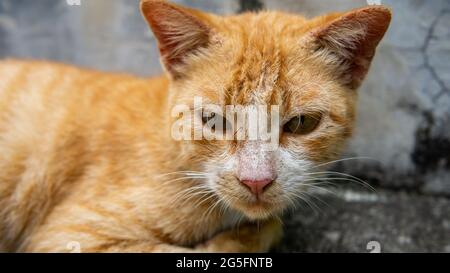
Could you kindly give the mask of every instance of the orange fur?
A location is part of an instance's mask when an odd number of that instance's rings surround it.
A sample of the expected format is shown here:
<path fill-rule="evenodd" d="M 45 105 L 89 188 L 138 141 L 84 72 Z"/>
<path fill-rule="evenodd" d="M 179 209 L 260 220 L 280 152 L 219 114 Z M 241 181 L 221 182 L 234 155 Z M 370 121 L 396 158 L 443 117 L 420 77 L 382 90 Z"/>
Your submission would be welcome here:
<path fill-rule="evenodd" d="M 221 141 L 177 142 L 170 137 L 171 108 L 179 103 L 191 105 L 194 96 L 201 96 L 220 105 L 280 104 L 283 120 L 297 113 L 323 113 L 323 121 L 316 131 L 304 137 L 281 135 L 280 147 L 293 153 L 302 153 L 312 164 L 319 164 L 336 157 L 351 133 L 355 114 L 356 89 L 367 71 L 376 46 L 386 30 L 390 19 L 390 12 L 382 7 L 367 8 L 343 14 L 334 14 L 308 20 L 300 16 L 276 12 L 248 13 L 226 17 L 203 13 L 164 2 L 142 1 L 143 13 L 158 38 L 167 75 L 147 80 L 125 75 L 104 73 L 44 62 L 4 60 L 0 62 L 0 199 L 0 246 L 9 251 L 30 252 L 65 252 L 70 241 L 80 242 L 82 252 L 177 252 L 184 251 L 251 252 L 266 251 L 280 239 L 281 227 L 274 217 L 288 206 L 281 183 L 275 183 L 265 194 L 265 204 L 248 203 L 249 195 L 230 172 L 218 180 L 214 193 L 200 191 L 186 199 L 183 193 L 193 192 L 202 180 L 181 178 L 179 171 L 205 171 L 205 164 L 224 164 L 223 155 L 229 156 L 239 150 L 242 143 Z M 250 219 L 260 219 L 262 223 L 259 231 L 250 223 Z M 245 218 L 238 234 L 230 228 L 239 223 L 240 218 Z M 223 199 L 227 208 L 213 206 Z"/>

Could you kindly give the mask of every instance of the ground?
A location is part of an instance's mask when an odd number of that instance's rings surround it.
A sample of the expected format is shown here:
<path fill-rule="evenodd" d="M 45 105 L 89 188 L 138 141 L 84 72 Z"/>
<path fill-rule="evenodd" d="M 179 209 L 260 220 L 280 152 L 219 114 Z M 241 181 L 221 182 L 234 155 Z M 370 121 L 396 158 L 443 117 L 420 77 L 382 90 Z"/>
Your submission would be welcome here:
<path fill-rule="evenodd" d="M 318 196 L 322 201 L 311 199 L 319 208 L 312 208 L 303 203 L 300 208 L 286 217 L 284 239 L 275 251 L 282 252 L 369 252 L 368 243 L 374 241 L 379 243 L 381 252 L 450 252 L 450 199 L 445 197 L 427 196 L 414 193 L 379 190 L 375 192 L 345 188 L 337 191 L 336 195 L 328 194 L 319 194 Z"/>

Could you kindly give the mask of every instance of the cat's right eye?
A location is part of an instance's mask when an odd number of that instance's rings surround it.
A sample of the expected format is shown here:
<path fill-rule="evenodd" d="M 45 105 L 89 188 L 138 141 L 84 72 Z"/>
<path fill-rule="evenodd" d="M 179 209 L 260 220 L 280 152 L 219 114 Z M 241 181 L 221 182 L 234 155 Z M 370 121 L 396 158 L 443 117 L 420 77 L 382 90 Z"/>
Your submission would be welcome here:
<path fill-rule="evenodd" d="M 215 120 L 216 114 L 213 112 L 209 112 L 211 113 L 205 112 L 203 112 L 202 116 L 202 120 L 203 124 L 213 123 L 213 125 Z"/>
<path fill-rule="evenodd" d="M 293 118 L 284 125 L 283 130 L 284 132 L 301 135 L 305 135 L 310 133 L 314 131 L 318 126 L 321 120 L 321 116 L 319 115 L 301 115 Z"/>
<path fill-rule="evenodd" d="M 202 121 L 204 125 L 205 126 L 209 128 L 214 133 L 216 129 L 216 125 L 221 125 L 221 130 L 224 131 L 232 127 L 231 126 L 231 125 L 226 118 L 221 115 L 214 112 L 203 112 L 202 117 Z"/>

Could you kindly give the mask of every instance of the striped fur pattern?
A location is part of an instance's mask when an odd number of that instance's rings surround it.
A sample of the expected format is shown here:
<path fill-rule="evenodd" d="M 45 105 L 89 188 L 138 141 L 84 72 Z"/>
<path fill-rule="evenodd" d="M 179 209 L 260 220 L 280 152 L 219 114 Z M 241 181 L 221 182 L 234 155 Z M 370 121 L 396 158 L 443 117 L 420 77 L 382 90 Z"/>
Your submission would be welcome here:
<path fill-rule="evenodd" d="M 295 194 L 303 190 L 301 179 L 316 166 L 336 158 L 351 134 L 355 115 L 356 90 L 366 74 L 376 46 L 386 31 L 390 18 L 390 11 L 383 7 L 373 7 L 308 19 L 297 15 L 268 11 L 223 17 L 186 8 L 163 1 L 143 0 L 141 6 L 143 14 L 158 39 L 166 75 L 145 80 L 128 75 L 98 72 L 50 62 L 6 60 L 0 62 L 0 249 L 15 252 L 70 252 L 74 242 L 85 252 L 267 252 L 280 238 L 282 232 L 278 216 L 289 206 Z M 174 141 L 169 134 L 173 121 L 170 112 L 175 104 L 191 104 L 195 95 L 220 105 L 251 105 L 255 104 L 280 105 L 282 122 L 300 113 L 320 113 L 323 121 L 311 135 L 299 136 L 280 134 L 280 148 L 273 154 L 279 178 L 264 194 L 262 202 L 253 202 L 250 193 L 236 180 L 237 154 L 241 152 L 252 154 L 255 150 L 238 141 Z"/>

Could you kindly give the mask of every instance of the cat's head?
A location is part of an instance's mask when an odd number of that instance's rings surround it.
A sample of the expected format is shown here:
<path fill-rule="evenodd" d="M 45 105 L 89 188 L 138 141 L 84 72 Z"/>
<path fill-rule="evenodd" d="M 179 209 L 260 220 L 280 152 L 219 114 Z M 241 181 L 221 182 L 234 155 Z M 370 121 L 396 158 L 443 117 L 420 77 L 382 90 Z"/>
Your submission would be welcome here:
<path fill-rule="evenodd" d="M 336 158 L 351 135 L 354 121 L 357 90 L 367 73 L 377 45 L 385 34 L 391 19 L 390 9 L 380 6 L 363 8 L 345 13 L 330 14 L 308 20 L 300 16 L 278 12 L 248 13 L 224 17 L 205 13 L 160 1 L 142 0 L 142 11 L 157 38 L 163 65 L 170 78 L 170 107 L 185 106 L 192 114 L 192 133 L 207 132 L 214 136 L 225 134 L 231 126 L 225 125 L 225 132 L 221 134 L 217 122 L 227 124 L 234 122 L 226 113 L 226 106 L 239 106 L 245 109 L 252 106 L 267 105 L 267 118 L 278 145 L 267 147 L 267 139 L 250 139 L 246 133 L 242 139 L 224 140 L 217 139 L 184 140 L 180 153 L 189 159 L 187 169 L 201 172 L 207 179 L 199 179 L 199 183 L 216 194 L 227 206 L 240 211 L 252 219 L 265 218 L 284 209 L 295 199 L 303 196 L 314 174 L 320 172 L 322 165 Z M 271 123 L 270 116 L 278 112 L 279 124 Z M 195 105 L 195 98 L 202 98 L 202 106 Z M 174 124 L 179 120 L 177 114 L 170 119 Z M 231 134 L 235 136 L 241 132 L 234 127 Z M 204 105 L 216 105 L 208 110 Z"/>

